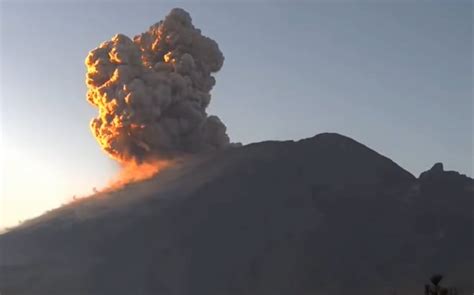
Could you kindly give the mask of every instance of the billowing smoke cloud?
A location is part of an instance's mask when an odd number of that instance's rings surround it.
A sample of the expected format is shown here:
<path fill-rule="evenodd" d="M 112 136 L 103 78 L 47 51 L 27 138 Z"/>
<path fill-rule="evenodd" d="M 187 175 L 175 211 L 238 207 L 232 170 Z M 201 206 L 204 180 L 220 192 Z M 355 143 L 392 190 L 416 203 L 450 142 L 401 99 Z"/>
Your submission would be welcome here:
<path fill-rule="evenodd" d="M 223 64 L 224 57 L 215 41 L 202 35 L 200 30 L 194 27 L 190 15 L 182 9 L 175 8 L 163 20 L 150 27 L 148 31 L 131 39 L 120 33 L 90 52 L 86 59 L 87 73 L 88 101 L 98 108 L 99 116 L 91 121 L 92 132 L 103 149 L 112 157 L 120 162 L 134 161 L 139 163 L 151 159 L 169 158 L 186 153 L 192 153 L 226 147 L 229 143 L 225 125 L 215 116 L 208 116 L 206 110 L 211 98 L 210 92 L 216 82 L 212 74 L 219 71 Z"/>

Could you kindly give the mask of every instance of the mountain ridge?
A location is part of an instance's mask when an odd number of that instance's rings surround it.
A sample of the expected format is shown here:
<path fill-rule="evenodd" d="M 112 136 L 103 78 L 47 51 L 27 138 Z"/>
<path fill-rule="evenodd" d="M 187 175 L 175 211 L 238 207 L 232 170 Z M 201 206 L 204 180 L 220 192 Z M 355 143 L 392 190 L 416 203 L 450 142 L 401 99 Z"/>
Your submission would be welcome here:
<path fill-rule="evenodd" d="M 415 294 L 432 272 L 446 271 L 448 281 L 468 291 L 472 286 L 472 238 L 472 179 L 448 172 L 438 165 L 417 178 L 394 162 L 351 138 L 332 133 L 322 133 L 306 140 L 256 143 L 204 155 L 164 172 L 153 179 L 61 208 L 50 215 L 0 236 L 0 247 L 2 251 L 0 289 L 18 294 L 168 294 L 314 294 L 378 294 L 395 290 L 404 294 Z M 33 285 L 24 285 L 25 281 L 34 281 Z"/>

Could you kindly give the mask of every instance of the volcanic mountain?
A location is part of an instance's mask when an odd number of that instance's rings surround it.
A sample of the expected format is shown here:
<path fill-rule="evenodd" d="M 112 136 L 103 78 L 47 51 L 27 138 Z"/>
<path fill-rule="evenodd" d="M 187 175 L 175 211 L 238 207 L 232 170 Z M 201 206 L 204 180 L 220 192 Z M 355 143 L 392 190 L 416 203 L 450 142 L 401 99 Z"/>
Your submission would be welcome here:
<path fill-rule="evenodd" d="M 57 294 L 118 294 L 215 295 L 248 294 L 421 294 L 430 275 L 439 272 L 446 275 L 445 284 L 457 287 L 461 294 L 471 294 L 473 287 L 473 180 L 456 172 L 444 171 L 442 164 L 438 164 L 417 178 L 386 157 L 349 138 L 336 134 L 325 133 L 301 141 L 262 142 L 201 155 L 162 172 L 153 179 L 133 184 L 114 192 L 104 192 L 59 208 L 30 221 L 0 236 L 0 291 L 1 295 L 20 294 L 48 295 Z"/>

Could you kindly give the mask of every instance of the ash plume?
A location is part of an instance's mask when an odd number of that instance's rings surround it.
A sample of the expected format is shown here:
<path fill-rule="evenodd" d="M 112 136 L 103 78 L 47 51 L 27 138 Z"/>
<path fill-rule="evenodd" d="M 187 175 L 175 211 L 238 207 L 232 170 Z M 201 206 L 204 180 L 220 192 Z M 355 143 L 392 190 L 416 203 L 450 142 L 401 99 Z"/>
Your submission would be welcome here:
<path fill-rule="evenodd" d="M 98 108 L 99 115 L 90 122 L 91 129 L 100 146 L 113 158 L 122 163 L 133 162 L 141 163 L 151 160 L 172 158 L 183 154 L 223 148 L 229 145 L 229 138 L 226 133 L 226 127 L 217 116 L 208 116 L 206 111 L 211 99 L 210 92 L 216 82 L 212 74 L 219 71 L 223 64 L 224 57 L 215 41 L 201 34 L 200 30 L 194 27 L 190 15 L 183 9 L 175 8 L 161 21 L 151 26 L 149 30 L 131 39 L 120 33 L 90 52 L 85 61 L 87 68 L 86 84 L 88 88 L 87 99 L 90 103 Z"/>

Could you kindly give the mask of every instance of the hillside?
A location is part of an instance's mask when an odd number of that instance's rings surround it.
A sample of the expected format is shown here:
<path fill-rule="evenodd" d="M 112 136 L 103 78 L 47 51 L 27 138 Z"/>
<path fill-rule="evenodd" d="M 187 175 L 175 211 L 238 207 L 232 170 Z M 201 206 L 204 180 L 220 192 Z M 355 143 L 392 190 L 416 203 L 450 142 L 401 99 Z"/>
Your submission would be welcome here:
<path fill-rule="evenodd" d="M 423 285 L 434 271 L 446 274 L 446 283 L 468 292 L 473 290 L 473 180 L 456 172 L 445 171 L 440 163 L 417 178 L 386 157 L 349 138 L 336 134 L 325 133 L 302 141 L 270 142 L 257 143 L 196 157 L 164 172 L 153 179 L 128 186 L 117 192 L 105 193 L 60 208 L 27 223 L 0 236 L 0 294 L 71 294 L 174 294 L 178 295 L 287 294 L 421 294 Z"/>

